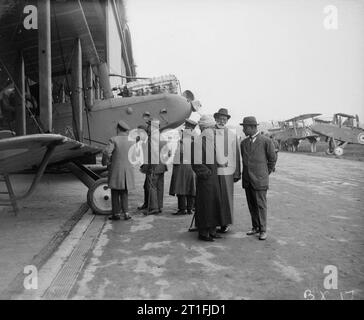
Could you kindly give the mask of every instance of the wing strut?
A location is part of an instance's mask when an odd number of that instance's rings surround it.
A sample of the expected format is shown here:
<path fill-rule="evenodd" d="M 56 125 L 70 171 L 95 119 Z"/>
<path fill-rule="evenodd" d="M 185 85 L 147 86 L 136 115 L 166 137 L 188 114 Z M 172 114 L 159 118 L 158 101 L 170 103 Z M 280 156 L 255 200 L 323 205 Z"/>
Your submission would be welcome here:
<path fill-rule="evenodd" d="M 35 189 L 38 184 L 53 153 L 55 149 L 60 142 L 55 142 L 57 143 L 53 143 L 48 146 L 41 163 L 35 176 L 30 187 L 27 192 L 20 196 L 16 196 L 12 191 L 10 180 L 8 180 L 7 186 L 8 188 L 8 192 L 10 196 L 12 203 L 23 199 L 31 195 Z M 0 199 L 0 205 L 3 205 L 8 202 L 2 199 Z"/>
<path fill-rule="evenodd" d="M 3 179 L 0 179 L 0 182 L 4 182 L 7 189 L 7 191 L 1 191 L 0 194 L 7 195 L 9 196 L 9 201 L 4 200 L 6 199 L 1 199 L 0 202 L 0 206 L 12 206 L 16 217 L 19 210 L 16 200 L 14 198 L 14 194 L 13 190 L 8 174 L 4 174 L 2 175 Z"/>

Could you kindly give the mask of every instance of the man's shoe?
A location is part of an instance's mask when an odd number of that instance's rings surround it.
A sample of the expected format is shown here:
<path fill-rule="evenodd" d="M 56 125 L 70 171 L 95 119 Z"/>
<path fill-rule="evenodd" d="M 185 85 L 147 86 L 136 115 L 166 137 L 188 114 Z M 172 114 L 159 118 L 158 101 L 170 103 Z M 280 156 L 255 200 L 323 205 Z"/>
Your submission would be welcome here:
<path fill-rule="evenodd" d="M 138 210 L 142 210 L 147 209 L 147 205 L 143 204 L 142 206 L 137 207 Z"/>
<path fill-rule="evenodd" d="M 189 215 L 193 214 L 192 210 L 187 210 L 187 214 Z"/>
<path fill-rule="evenodd" d="M 199 240 L 213 242 L 214 240 L 211 236 L 207 236 L 199 234 L 198 238 Z"/>
<path fill-rule="evenodd" d="M 266 232 L 261 232 L 259 238 L 259 240 L 266 240 L 267 239 L 267 235 Z"/>
<path fill-rule="evenodd" d="M 210 233 L 210 237 L 212 237 L 214 239 L 219 239 L 224 238 L 222 236 L 217 233 L 213 234 Z"/>
<path fill-rule="evenodd" d="M 182 215 L 186 214 L 186 210 L 179 210 L 176 212 L 172 214 L 174 215 Z"/>
<path fill-rule="evenodd" d="M 217 232 L 222 233 L 226 233 L 230 231 L 230 227 L 228 226 L 222 226 L 221 228 L 217 230 Z"/>
<path fill-rule="evenodd" d="M 161 212 L 159 209 L 156 209 L 152 210 L 144 212 L 144 215 L 150 215 L 157 214 Z"/>
<path fill-rule="evenodd" d="M 253 229 L 246 233 L 248 235 L 253 235 L 259 233 L 259 231 L 258 230 L 253 228 Z"/>
<path fill-rule="evenodd" d="M 129 220 L 133 218 L 127 213 L 125 213 L 124 216 L 124 220 Z"/>
<path fill-rule="evenodd" d="M 114 216 L 114 214 L 108 217 L 109 220 L 120 220 L 121 218 L 120 214 L 115 214 Z"/>

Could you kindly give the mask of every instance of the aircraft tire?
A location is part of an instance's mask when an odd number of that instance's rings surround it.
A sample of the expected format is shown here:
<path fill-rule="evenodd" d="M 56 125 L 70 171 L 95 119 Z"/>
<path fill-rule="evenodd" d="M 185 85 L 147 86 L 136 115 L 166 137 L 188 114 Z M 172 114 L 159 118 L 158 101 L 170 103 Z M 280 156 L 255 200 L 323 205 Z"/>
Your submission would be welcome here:
<path fill-rule="evenodd" d="M 331 155 L 333 154 L 333 150 L 332 152 L 329 147 L 326 151 L 326 154 Z"/>
<path fill-rule="evenodd" d="M 89 189 L 87 195 L 87 202 L 88 204 L 95 214 L 108 215 L 112 213 L 111 198 L 111 190 L 108 186 L 108 178 L 99 178 Z"/>
<path fill-rule="evenodd" d="M 343 148 L 339 147 L 337 147 L 334 149 L 334 153 L 336 156 L 340 156 L 343 155 L 344 152 Z"/>
<path fill-rule="evenodd" d="M 364 144 L 364 133 L 359 133 L 358 136 L 358 141 L 360 144 Z"/>

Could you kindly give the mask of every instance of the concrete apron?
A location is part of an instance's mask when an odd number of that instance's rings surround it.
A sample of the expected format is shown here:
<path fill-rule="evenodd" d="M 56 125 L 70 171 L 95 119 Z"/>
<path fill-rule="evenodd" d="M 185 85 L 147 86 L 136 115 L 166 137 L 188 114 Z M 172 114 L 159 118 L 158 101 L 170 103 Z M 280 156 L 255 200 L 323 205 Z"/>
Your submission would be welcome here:
<path fill-rule="evenodd" d="M 92 214 L 90 209 L 81 219 L 62 243 L 52 256 L 43 266 L 38 273 L 38 289 L 26 289 L 20 294 L 14 297 L 14 299 L 44 299 L 48 300 L 57 299 L 66 299 L 75 283 L 78 275 L 84 265 L 90 251 L 94 246 L 99 234 L 105 223 L 105 217 Z"/>
<path fill-rule="evenodd" d="M 324 291 L 325 267 L 332 264 L 339 269 L 340 286 L 326 295 L 326 299 L 340 299 L 341 293 L 354 292 L 354 299 L 363 297 L 362 244 L 363 217 L 362 212 L 364 167 L 362 163 L 358 162 L 288 154 L 281 154 L 276 173 L 271 178 L 271 187 L 268 193 L 268 240 L 260 241 L 254 236 L 247 236 L 245 232 L 251 228 L 250 219 L 245 197 L 240 183 L 235 184 L 234 207 L 234 224 L 231 232 L 213 243 L 198 242 L 196 232 L 188 232 L 192 216 L 172 216 L 176 208 L 176 198 L 166 196 L 163 213 L 146 217 L 137 211 L 131 211 L 133 220 L 112 222 L 101 216 L 94 216 L 88 211 L 49 261 L 39 270 L 38 290 L 26 290 L 16 299 L 193 299 L 305 299 L 308 292 L 315 292 L 315 297 L 320 298 L 320 290 Z M 142 200 L 140 189 L 130 194 L 130 208 L 135 208 Z M 137 174 L 137 185 L 141 187 L 144 176 Z M 167 190 L 170 177 L 169 171 L 164 185 Z"/>

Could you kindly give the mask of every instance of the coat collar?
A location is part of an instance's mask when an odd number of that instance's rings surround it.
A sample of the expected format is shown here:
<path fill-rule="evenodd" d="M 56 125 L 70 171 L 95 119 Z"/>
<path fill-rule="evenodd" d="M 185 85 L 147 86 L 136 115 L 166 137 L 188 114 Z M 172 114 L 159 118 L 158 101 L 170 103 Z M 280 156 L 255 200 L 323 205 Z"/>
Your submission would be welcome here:
<path fill-rule="evenodd" d="M 252 147 L 250 151 L 251 152 L 253 152 L 256 148 L 261 142 L 262 141 L 261 136 L 261 134 L 258 134 L 256 137 L 256 139 L 252 145 Z M 245 140 L 245 144 L 247 147 L 250 141 L 250 137 L 248 137 L 243 140 L 244 142 Z"/>
<path fill-rule="evenodd" d="M 261 142 L 261 134 L 258 134 L 256 137 L 255 141 L 252 145 L 252 147 L 251 151 L 252 153 Z"/>

